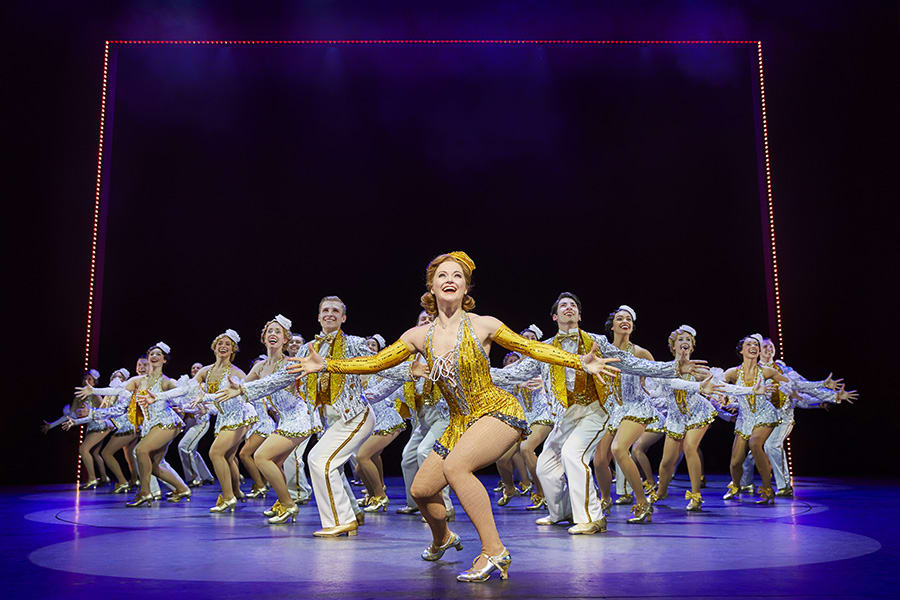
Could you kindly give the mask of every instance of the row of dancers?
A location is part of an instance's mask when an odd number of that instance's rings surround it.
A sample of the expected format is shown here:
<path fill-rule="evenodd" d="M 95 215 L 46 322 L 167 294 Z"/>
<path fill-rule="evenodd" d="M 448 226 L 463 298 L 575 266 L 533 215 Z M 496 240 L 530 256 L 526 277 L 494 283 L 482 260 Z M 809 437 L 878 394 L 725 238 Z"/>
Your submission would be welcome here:
<path fill-rule="evenodd" d="M 268 481 L 278 498 L 265 514 L 273 524 L 294 521 L 303 500 L 303 454 L 314 433 L 319 439 L 308 454 L 309 472 L 322 527 L 314 536 L 356 535 L 365 513 L 387 508 L 380 453 L 410 421 L 413 428 L 401 462 L 408 504 L 397 512 L 420 513 L 431 529 L 432 542 L 421 555 L 424 560 L 439 560 L 449 548 L 463 549 L 460 537 L 449 529 L 454 514 L 448 491 L 451 487 L 478 532 L 482 548 L 470 569 L 459 574 L 459 581 L 487 581 L 495 570 L 506 579 L 511 559 L 495 527 L 489 494 L 473 473 L 496 462 L 503 482 L 500 506 L 517 494 L 511 469 L 520 455 L 519 472 L 532 482 L 531 509 L 548 511 L 535 522 L 541 526 L 567 524 L 570 535 L 603 533 L 612 503 L 610 462 L 615 459 L 619 482 L 631 488 L 619 498 L 633 503 L 631 523 L 651 523 L 654 503 L 666 498 L 678 457 L 683 454 L 691 481 L 686 510 L 701 510 L 702 465 L 698 447 L 708 427 L 718 416 L 736 422 L 726 501 L 740 494 L 748 448 L 762 479 L 758 503 L 774 503 L 773 464 L 783 464 L 780 447 L 793 426 L 794 409 L 857 399 L 837 378 L 810 381 L 774 358 L 774 344 L 755 333 L 738 341 L 739 365 L 721 371 L 693 357 L 699 332 L 684 324 L 668 335 L 671 361 L 659 361 L 631 340 L 637 318 L 636 310 L 623 304 L 606 321 L 607 336 L 581 330 L 582 304 L 575 294 L 562 292 L 549 311 L 559 332 L 546 339 L 534 324 L 517 334 L 496 318 L 471 312 L 475 303 L 469 292 L 475 265 L 469 255 L 459 251 L 440 255 L 428 264 L 418 323 L 389 346 L 380 335 L 364 339 L 343 332 L 348 307 L 336 296 L 324 296 L 318 307 L 319 334 L 307 344 L 291 333 L 292 322 L 280 314 L 265 324 L 259 337 L 267 352 L 246 374 L 233 363 L 241 337 L 229 328 L 210 344 L 216 361 L 176 381 L 162 373 L 172 351 L 163 341 L 147 349 L 146 371 L 131 378 L 121 369 L 109 387 L 97 387 L 95 382 L 76 388 L 76 398 L 92 402 L 63 421 L 63 426 L 88 425 L 81 453 L 93 485 L 91 445 L 102 432 L 116 431 L 101 455 L 122 486 L 127 484 L 113 454 L 133 442 L 140 487 L 128 506 L 142 506 L 159 497 L 152 488 L 156 476 L 171 488 L 170 503 L 190 498 L 191 488 L 164 460 L 170 443 L 187 427 L 179 448 L 186 476 L 195 484 L 209 478 L 195 445 L 215 414 L 215 438 L 208 454 L 222 491 L 210 513 L 233 511 L 241 495 L 238 454 L 254 481 L 252 495 L 263 495 Z M 651 439 L 666 438 L 656 485 L 645 464 L 643 481 L 634 457 Z M 368 495 L 358 504 L 344 473 L 344 465 L 354 457 Z M 501 368 L 492 368 L 487 356 L 494 341 L 509 351 Z M 777 465 L 774 470 L 780 495 L 791 493 L 789 474 Z"/>

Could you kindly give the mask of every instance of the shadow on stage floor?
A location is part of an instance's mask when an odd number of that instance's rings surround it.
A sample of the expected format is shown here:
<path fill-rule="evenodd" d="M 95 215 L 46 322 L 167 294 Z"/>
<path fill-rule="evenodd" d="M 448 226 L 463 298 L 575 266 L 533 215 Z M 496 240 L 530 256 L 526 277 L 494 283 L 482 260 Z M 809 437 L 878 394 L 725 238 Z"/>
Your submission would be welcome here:
<path fill-rule="evenodd" d="M 240 504 L 234 514 L 209 515 L 218 491 L 213 485 L 197 489 L 191 502 L 132 509 L 124 506 L 125 497 L 104 490 L 74 493 L 69 485 L 0 489 L 3 571 L 8 597 L 15 598 L 203 598 L 448 598 L 452 597 L 559 598 L 601 597 L 728 598 L 831 598 L 894 597 L 900 587 L 899 483 L 820 479 L 798 479 L 795 499 L 779 499 L 774 506 L 757 506 L 746 496 L 743 502 L 722 502 L 725 478 L 711 477 L 702 513 L 685 513 L 684 479 L 677 479 L 669 497 L 658 505 L 650 525 L 630 525 L 628 506 L 614 507 L 606 534 L 571 537 L 563 527 L 537 527 L 533 520 L 546 513 L 526 511 L 527 498 L 516 498 L 506 507 L 493 509 L 501 535 L 512 556 L 509 581 L 480 584 L 457 584 L 455 574 L 467 568 L 479 550 L 474 528 L 460 508 L 452 528 L 463 537 L 464 551 L 450 550 L 442 561 L 427 564 L 418 557 L 431 538 L 419 517 L 394 514 L 404 504 L 400 479 L 388 480 L 392 503 L 387 512 L 369 515 L 357 538 L 319 539 L 310 536 L 320 525 L 315 504 L 302 505 L 296 525 L 269 526 L 260 513 L 275 497 Z"/>

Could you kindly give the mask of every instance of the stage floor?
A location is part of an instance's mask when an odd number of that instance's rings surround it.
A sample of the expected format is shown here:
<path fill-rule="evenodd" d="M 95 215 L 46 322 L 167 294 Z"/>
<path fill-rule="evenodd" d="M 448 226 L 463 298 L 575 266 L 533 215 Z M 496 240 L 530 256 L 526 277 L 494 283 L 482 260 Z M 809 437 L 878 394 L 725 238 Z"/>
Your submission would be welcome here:
<path fill-rule="evenodd" d="M 474 529 L 457 503 L 457 520 L 451 527 L 462 536 L 464 551 L 449 550 L 442 561 L 427 564 L 418 557 L 431 538 L 419 517 L 394 514 L 402 504 L 402 480 L 387 481 L 392 503 L 387 513 L 370 514 L 356 538 L 314 539 L 311 534 L 320 525 L 314 504 L 302 505 L 296 525 L 269 526 L 260 513 L 275 497 L 240 504 L 234 514 L 210 515 L 206 510 L 216 501 L 217 485 L 198 489 L 191 502 L 133 509 L 124 507 L 125 496 L 102 491 L 74 492 L 68 485 L 0 489 L 3 572 L 9 598 L 238 598 L 257 600 L 272 598 L 580 598 L 584 597 L 729 598 L 896 598 L 900 592 L 900 483 L 799 478 L 796 499 L 778 499 L 775 506 L 722 502 L 726 478 L 711 476 L 702 513 L 684 512 L 686 477 L 680 476 L 648 525 L 627 525 L 628 507 L 614 507 L 607 534 L 571 536 L 561 527 L 537 527 L 533 520 L 547 513 L 525 511 L 526 498 L 515 498 L 506 508 L 494 508 L 500 533 L 512 556 L 509 581 L 462 585 L 454 580 L 457 572 L 468 568 L 479 549 Z M 492 488 L 496 479 L 484 478 Z"/>

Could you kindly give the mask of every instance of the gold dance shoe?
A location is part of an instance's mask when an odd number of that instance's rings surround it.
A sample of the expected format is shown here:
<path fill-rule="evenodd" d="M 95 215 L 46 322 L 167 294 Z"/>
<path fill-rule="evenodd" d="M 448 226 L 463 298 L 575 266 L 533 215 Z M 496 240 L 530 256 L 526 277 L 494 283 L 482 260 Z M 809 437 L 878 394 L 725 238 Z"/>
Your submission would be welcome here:
<path fill-rule="evenodd" d="M 753 494 L 755 491 L 754 486 L 751 482 L 751 484 L 743 485 L 740 486 L 740 492 L 743 493 Z"/>
<path fill-rule="evenodd" d="M 363 498 L 357 499 L 357 505 L 360 507 L 364 507 L 369 505 L 372 500 L 372 497 L 367 493 L 366 493 Z"/>
<path fill-rule="evenodd" d="M 520 495 L 519 489 L 514 486 L 510 492 L 504 485 L 504 487 L 501 498 L 497 502 L 497 506 L 501 507 L 505 506 L 509 503 L 512 498 Z"/>
<path fill-rule="evenodd" d="M 237 504 L 237 498 L 233 498 L 228 501 L 224 500 L 223 496 L 220 494 L 217 499 L 216 506 L 209 508 L 209 512 L 213 513 L 234 512 L 235 507 Z"/>
<path fill-rule="evenodd" d="M 635 517 L 627 519 L 627 522 L 633 524 L 651 523 L 653 508 L 649 502 L 642 503 L 633 505 L 631 510 Z"/>
<path fill-rule="evenodd" d="M 789 485 L 784 488 L 779 489 L 775 494 L 776 497 L 787 497 L 792 498 L 794 494 L 793 495 L 793 490 L 791 485 Z"/>
<path fill-rule="evenodd" d="M 296 522 L 296 517 L 299 512 L 299 507 L 295 505 L 295 506 L 288 508 L 283 505 L 279 504 L 277 513 L 268 519 L 268 524 L 281 524 L 289 522 Z"/>
<path fill-rule="evenodd" d="M 728 490 L 724 496 L 723 494 L 723 500 L 731 500 L 735 498 L 739 494 L 740 490 L 733 482 L 729 482 L 728 486 Z"/>
<path fill-rule="evenodd" d="M 398 514 L 409 515 L 413 515 L 419 512 L 418 507 L 403 506 L 405 507 L 398 508 L 395 512 Z"/>
<path fill-rule="evenodd" d="M 601 497 L 601 510 L 603 514 L 607 516 L 611 514 L 611 507 L 613 504 L 612 498 L 602 499 Z"/>
<path fill-rule="evenodd" d="M 701 506 L 703 502 L 702 496 L 699 492 L 695 494 L 688 490 L 685 493 L 685 499 L 690 501 L 689 502 L 686 508 L 687 511 L 701 511 Z"/>
<path fill-rule="evenodd" d="M 447 542 L 441 545 L 436 546 L 432 543 L 429 547 L 424 550 L 421 555 L 422 559 L 428 561 L 438 561 L 450 547 L 455 547 L 457 551 L 461 551 L 463 548 L 460 537 L 455 533 L 449 531 L 449 537 Z"/>
<path fill-rule="evenodd" d="M 276 500 L 276 501 L 270 509 L 263 511 L 263 515 L 267 517 L 272 517 L 278 514 L 280 509 L 284 507 L 281 505 L 280 501 Z"/>
<path fill-rule="evenodd" d="M 364 507 L 362 511 L 370 513 L 382 511 L 386 512 L 387 508 L 389 504 L 389 498 L 386 496 L 382 496 L 380 497 L 376 497 L 371 499 L 369 505 Z"/>
<path fill-rule="evenodd" d="M 667 498 L 668 494 L 667 492 L 665 495 L 660 496 L 658 492 L 658 488 L 650 491 L 648 495 L 648 501 L 652 504 L 656 503 Z"/>
<path fill-rule="evenodd" d="M 262 488 L 253 488 L 250 493 L 246 494 L 246 498 L 265 498 L 268 491 L 267 487 L 263 486 Z"/>
<path fill-rule="evenodd" d="M 130 486 L 127 482 L 122 484 L 118 484 L 114 489 L 112 492 L 114 494 L 127 493 L 130 488 Z"/>
<path fill-rule="evenodd" d="M 508 578 L 508 569 L 511 562 L 511 558 L 507 550 L 503 548 L 499 555 L 494 556 L 490 556 L 484 553 L 478 555 L 473 562 L 473 567 L 469 570 L 462 572 L 457 576 L 457 580 L 461 582 L 481 582 L 488 581 L 492 573 L 497 569 L 500 573 L 500 578 L 504 580 Z M 475 564 L 481 556 L 484 556 L 487 560 L 485 565 L 477 570 Z"/>
<path fill-rule="evenodd" d="M 619 496 L 614 502 L 615 505 L 624 505 L 633 504 L 634 500 L 633 494 L 624 494 L 626 495 Z"/>
<path fill-rule="evenodd" d="M 188 489 L 183 492 L 179 493 L 172 493 L 166 500 L 171 503 L 177 503 L 184 499 L 189 502 L 191 498 L 192 491 Z"/>
<path fill-rule="evenodd" d="M 607 523 L 604 516 L 600 520 L 587 523 L 578 523 L 568 528 L 568 533 L 572 535 L 591 535 L 597 533 L 604 533 L 607 529 Z"/>
<path fill-rule="evenodd" d="M 520 495 L 526 496 L 531 494 L 534 488 L 533 483 L 529 483 L 526 487 L 520 481 L 518 488 Z"/>
<path fill-rule="evenodd" d="M 543 495 L 536 493 L 532 493 L 530 498 L 532 502 L 532 505 L 526 507 L 526 510 L 538 510 L 542 509 L 546 507 L 546 501 Z"/>
<path fill-rule="evenodd" d="M 544 517 L 539 518 L 534 522 L 538 525 L 545 526 L 556 525 L 560 523 L 567 522 L 572 522 L 572 517 L 568 516 L 558 520 L 553 520 L 549 515 Z"/>
<path fill-rule="evenodd" d="M 126 507 L 136 507 L 140 506 L 144 504 L 150 505 L 154 499 L 153 495 L 149 493 L 145 495 L 138 493 L 132 500 L 126 503 Z"/>
<path fill-rule="evenodd" d="M 646 480 L 642 482 L 642 486 L 646 496 L 651 493 L 655 490 L 657 486 L 651 481 Z"/>
<path fill-rule="evenodd" d="M 81 485 L 78 489 L 81 490 L 86 490 L 93 489 L 97 488 L 100 484 L 100 479 L 93 479 Z"/>
<path fill-rule="evenodd" d="M 340 525 L 315 531 L 313 535 L 317 537 L 338 537 L 342 535 L 353 536 L 357 535 L 358 530 L 358 526 L 356 522 L 353 522 L 342 525 Z"/>
<path fill-rule="evenodd" d="M 759 498 L 754 502 L 757 504 L 775 504 L 775 494 L 771 487 L 760 487 L 758 491 L 759 493 Z"/>

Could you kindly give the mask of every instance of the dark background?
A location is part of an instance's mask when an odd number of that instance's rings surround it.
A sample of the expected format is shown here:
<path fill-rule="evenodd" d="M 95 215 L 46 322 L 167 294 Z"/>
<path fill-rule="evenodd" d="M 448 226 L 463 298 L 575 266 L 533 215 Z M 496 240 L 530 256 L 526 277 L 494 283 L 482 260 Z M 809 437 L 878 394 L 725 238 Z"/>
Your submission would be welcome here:
<path fill-rule="evenodd" d="M 736 336 L 767 328 L 757 183 L 752 54 L 746 47 L 559 48 L 555 47 L 320 47 L 308 48 L 128 48 L 119 53 L 110 178 L 111 194 L 99 360 L 103 378 L 161 337 L 174 347 L 171 376 L 208 357 L 210 338 L 228 326 L 243 333 L 241 366 L 259 351 L 257 329 L 277 311 L 289 315 L 306 337 L 314 333 L 315 302 L 325 293 L 339 293 L 351 307 L 346 331 L 394 338 L 414 319 L 424 265 L 435 252 L 464 247 L 475 258 L 478 308 L 521 328 L 533 321 L 551 331 L 546 313 L 558 290 L 572 288 L 586 301 L 585 327 L 597 332 L 607 311 L 626 301 L 640 312 L 635 340 L 665 359 L 665 335 L 676 324 L 689 321 L 701 331 L 698 354 L 727 365 Z M 833 369 L 861 391 L 862 402 L 824 411 L 801 411 L 792 441 L 796 474 L 891 474 L 898 412 L 888 385 L 892 349 L 895 179 L 897 12 L 895 4 L 761 3 L 742 10 L 705 3 L 677 3 L 661 10 L 637 4 L 617 8 L 527 3 L 422 8 L 418 5 L 319 2 L 283 9 L 142 3 L 125 9 L 44 4 L 42 11 L 13 8 L 14 54 L 7 143 L 13 177 L 6 204 L 10 310 L 11 419 L 4 482 L 71 480 L 75 436 L 56 431 L 45 438 L 36 432 L 41 418 L 55 417 L 81 372 L 104 39 L 501 38 L 676 39 L 763 39 L 787 360 L 812 377 Z M 719 422 L 704 445 L 710 471 L 725 470 L 731 434 Z M 400 440 L 384 462 L 395 471 Z"/>

